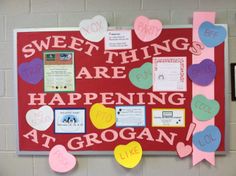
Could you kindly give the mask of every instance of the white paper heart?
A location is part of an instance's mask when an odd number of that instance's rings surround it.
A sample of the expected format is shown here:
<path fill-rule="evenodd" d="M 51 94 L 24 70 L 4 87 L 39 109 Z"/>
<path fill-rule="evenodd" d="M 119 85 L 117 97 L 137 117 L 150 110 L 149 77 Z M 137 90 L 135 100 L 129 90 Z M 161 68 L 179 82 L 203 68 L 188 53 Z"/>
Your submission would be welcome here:
<path fill-rule="evenodd" d="M 102 16 L 101 15 L 97 15 L 91 19 L 82 20 L 79 26 L 80 32 L 84 38 L 90 41 L 94 42 L 98 42 L 102 40 L 107 32 L 108 26 L 106 19 Z"/>
<path fill-rule="evenodd" d="M 38 109 L 33 109 L 29 110 L 26 114 L 26 120 L 29 125 L 33 128 L 40 131 L 44 131 L 48 129 L 51 125 L 53 121 L 53 109 L 49 106 L 45 106 L 47 105 L 43 106 Z"/>

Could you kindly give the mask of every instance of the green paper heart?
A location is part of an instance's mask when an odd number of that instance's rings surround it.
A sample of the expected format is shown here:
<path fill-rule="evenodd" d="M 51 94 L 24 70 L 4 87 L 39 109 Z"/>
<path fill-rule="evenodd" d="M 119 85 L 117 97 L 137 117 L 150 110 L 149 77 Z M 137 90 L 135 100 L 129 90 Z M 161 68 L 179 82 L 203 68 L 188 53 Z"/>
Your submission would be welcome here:
<path fill-rule="evenodd" d="M 152 87 L 152 63 L 148 62 L 144 64 L 141 67 L 132 69 L 129 73 L 129 78 L 132 84 L 137 87 L 141 89 L 148 89 Z"/>
<path fill-rule="evenodd" d="M 206 96 L 201 95 L 197 95 L 192 99 L 191 106 L 192 111 L 197 119 L 201 121 L 206 121 L 212 119 L 219 111 L 220 107 L 219 103 L 215 100 L 210 100 L 205 97 Z"/>

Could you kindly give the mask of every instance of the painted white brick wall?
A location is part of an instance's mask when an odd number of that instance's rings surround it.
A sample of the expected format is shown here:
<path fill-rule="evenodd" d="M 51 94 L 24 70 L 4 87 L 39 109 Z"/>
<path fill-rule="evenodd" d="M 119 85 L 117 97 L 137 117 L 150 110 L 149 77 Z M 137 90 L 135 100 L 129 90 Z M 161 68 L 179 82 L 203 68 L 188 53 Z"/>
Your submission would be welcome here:
<path fill-rule="evenodd" d="M 165 24 L 192 24 L 192 11 L 215 10 L 217 13 L 216 23 L 227 23 L 229 26 L 229 54 L 230 62 L 236 62 L 236 0 L 0 0 L 0 100 L 0 176 L 17 176 L 21 175 L 28 176 L 53 176 L 58 175 L 51 171 L 48 164 L 47 157 L 32 156 L 17 156 L 15 152 L 16 148 L 16 118 L 13 113 L 15 98 L 13 92 L 14 83 L 13 80 L 13 45 L 12 36 L 14 28 L 33 27 L 69 27 L 78 26 L 80 20 L 86 18 L 90 18 L 95 15 L 100 14 L 106 17 L 110 25 L 125 26 L 131 26 L 136 16 L 143 15 L 153 18 L 158 18 Z M 178 157 L 168 156 L 144 157 L 139 166 L 134 169 L 130 170 L 125 169 L 119 166 L 111 156 L 107 157 L 102 156 L 94 157 L 77 157 L 79 164 L 75 170 L 65 175 L 70 176 L 119 176 L 123 175 L 130 176 L 153 176 L 157 175 L 166 176 L 223 176 L 236 176 L 236 169 L 235 165 L 236 161 L 236 102 L 230 102 L 230 115 L 229 122 L 230 132 L 229 136 L 230 142 L 230 149 L 229 154 L 225 157 L 217 157 L 216 162 L 216 167 L 211 167 L 206 163 L 202 163 L 193 168 L 191 165 L 191 157 L 180 161 Z"/>

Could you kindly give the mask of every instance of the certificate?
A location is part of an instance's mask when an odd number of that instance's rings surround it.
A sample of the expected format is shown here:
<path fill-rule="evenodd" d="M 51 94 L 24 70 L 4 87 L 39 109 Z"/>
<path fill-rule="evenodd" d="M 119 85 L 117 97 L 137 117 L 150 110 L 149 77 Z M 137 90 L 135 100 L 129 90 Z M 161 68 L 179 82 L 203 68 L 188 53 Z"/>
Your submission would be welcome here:
<path fill-rule="evenodd" d="M 85 109 L 55 109 L 55 133 L 85 133 L 85 128 L 86 130 L 85 123 Z"/>
<path fill-rule="evenodd" d="M 153 59 L 153 91 L 186 91 L 187 87 L 186 81 L 187 83 L 186 66 L 186 57 L 156 57 L 154 58 Z"/>
<path fill-rule="evenodd" d="M 182 108 L 176 109 L 172 108 L 166 109 L 159 108 L 156 108 L 152 109 L 152 126 L 155 127 L 185 127 L 185 109 L 180 109 Z"/>
<path fill-rule="evenodd" d="M 146 125 L 146 121 L 145 106 L 116 106 L 116 126 L 119 127 L 143 127 Z"/>
<path fill-rule="evenodd" d="M 48 51 L 43 53 L 44 69 L 44 91 L 47 92 L 71 92 L 75 91 L 75 84 L 74 63 L 74 52 L 70 51 Z"/>

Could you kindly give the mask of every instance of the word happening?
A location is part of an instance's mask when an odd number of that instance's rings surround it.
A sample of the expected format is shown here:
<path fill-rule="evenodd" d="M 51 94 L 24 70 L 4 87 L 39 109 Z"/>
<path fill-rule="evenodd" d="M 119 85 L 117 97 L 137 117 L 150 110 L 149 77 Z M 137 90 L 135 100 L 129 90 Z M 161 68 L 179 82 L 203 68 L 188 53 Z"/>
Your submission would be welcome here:
<path fill-rule="evenodd" d="M 196 118 L 201 121 L 206 121 L 212 119 L 219 111 L 220 107 L 219 103 L 215 100 L 208 100 L 205 96 L 201 95 L 197 95 L 192 99 L 191 106 L 193 112 Z"/>
<path fill-rule="evenodd" d="M 41 59 L 37 58 L 36 58 L 32 60 L 32 61 L 20 64 L 18 70 L 18 72 L 21 78 L 28 83 L 35 85 L 36 84 L 40 82 L 43 78 L 43 61 Z"/>
<path fill-rule="evenodd" d="M 123 128 L 119 131 L 113 130 L 114 129 L 109 129 L 103 130 L 100 134 L 96 133 L 91 133 L 85 134 L 80 137 L 74 137 L 69 139 L 67 143 L 67 146 L 69 150 L 74 151 L 82 150 L 82 149 L 91 147 L 95 145 L 101 144 L 105 142 L 110 143 L 114 142 L 120 139 L 128 141 L 137 140 L 135 139 L 150 141 L 160 143 L 166 143 L 170 145 L 174 145 L 175 140 L 178 135 L 176 133 L 170 132 L 167 133 L 160 129 L 157 129 L 154 134 L 154 132 L 152 132 L 147 128 L 143 128 L 140 132 L 136 132 L 134 128 Z M 34 143 L 38 144 L 40 143 L 44 147 L 48 149 L 52 147 L 55 142 L 56 144 L 56 138 L 53 137 L 45 134 L 40 133 L 39 134 L 37 130 L 34 129 L 23 135 L 23 137 Z M 40 141 L 39 139 L 40 136 Z"/>
<path fill-rule="evenodd" d="M 135 105 L 133 104 L 142 105 L 153 105 L 160 104 L 165 105 L 167 102 L 172 105 L 183 105 L 185 102 L 186 98 L 184 97 L 184 93 L 177 93 L 155 92 L 156 93 L 148 92 L 137 92 L 135 93 L 131 92 L 123 93 L 103 92 L 99 93 L 89 92 L 85 92 L 83 93 L 65 93 L 63 97 L 58 93 L 53 94 L 45 93 L 28 93 L 29 102 L 28 105 L 56 105 L 60 106 L 69 105 L 74 105 L 82 103 L 85 105 L 91 105 L 96 103 L 100 103 L 106 105 Z"/>
<path fill-rule="evenodd" d="M 193 136 L 193 144 L 200 150 L 206 152 L 215 152 L 218 148 L 220 144 L 221 140 L 221 133 L 218 127 L 212 125 L 207 127 L 202 131 L 197 133 L 196 132 Z"/>
<path fill-rule="evenodd" d="M 226 31 L 226 29 L 222 26 L 218 26 L 209 22 L 206 21 L 200 25 L 198 33 L 201 40 L 206 46 L 210 48 L 215 47 L 219 45 L 224 42 L 225 39 L 227 34 Z"/>
<path fill-rule="evenodd" d="M 188 69 L 188 75 L 191 80 L 196 84 L 203 86 L 207 86 L 208 85 L 215 79 L 216 73 L 216 66 L 214 62 L 212 60 L 208 59 L 204 59 L 204 60 L 199 63 L 200 64 L 195 64 L 191 65 Z"/>
<path fill-rule="evenodd" d="M 129 168 L 133 168 L 141 161 L 142 155 L 142 149 L 141 145 L 137 142 L 136 141 L 132 141 L 126 145 L 118 145 L 114 150 L 114 155 L 117 162 L 124 167 Z"/>
<path fill-rule="evenodd" d="M 159 36 L 162 30 L 162 24 L 159 20 L 155 19 L 156 20 L 151 20 L 144 16 L 140 16 L 136 18 L 134 24 L 134 30 L 139 39 L 145 42 L 148 42 L 153 40 Z"/>
<path fill-rule="evenodd" d="M 75 167 L 76 163 L 76 158 L 72 155 L 66 151 L 65 147 L 61 145 L 55 145 L 51 150 L 49 154 L 49 164 L 51 169 L 56 172 L 61 173 L 65 173 L 71 170 Z"/>
<path fill-rule="evenodd" d="M 142 67 L 132 69 L 129 73 L 129 78 L 132 84 L 137 87 L 141 89 L 148 89 L 152 87 L 153 80 L 152 73 L 152 64 L 149 62 L 146 63 L 141 66 Z"/>
<path fill-rule="evenodd" d="M 110 127 L 114 125 L 116 121 L 115 113 L 115 109 L 113 108 L 108 108 L 101 104 L 97 103 L 93 105 L 90 110 L 90 119 L 93 125 L 98 129 L 105 129 Z"/>
<path fill-rule="evenodd" d="M 105 36 L 107 32 L 108 25 L 106 19 L 102 16 L 98 15 L 90 19 L 82 20 L 80 23 L 80 32 L 84 38 L 90 41 L 94 42 L 98 42 L 102 40 Z"/>
<path fill-rule="evenodd" d="M 38 109 L 33 109 L 29 110 L 26 114 L 26 120 L 27 122 L 31 127 L 40 131 L 44 131 L 48 129 L 51 125 L 54 119 L 53 110 L 50 106 L 44 105 L 46 106 L 43 106 Z"/>

